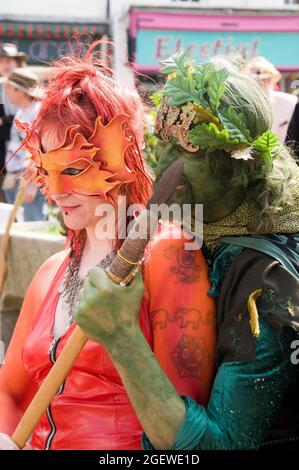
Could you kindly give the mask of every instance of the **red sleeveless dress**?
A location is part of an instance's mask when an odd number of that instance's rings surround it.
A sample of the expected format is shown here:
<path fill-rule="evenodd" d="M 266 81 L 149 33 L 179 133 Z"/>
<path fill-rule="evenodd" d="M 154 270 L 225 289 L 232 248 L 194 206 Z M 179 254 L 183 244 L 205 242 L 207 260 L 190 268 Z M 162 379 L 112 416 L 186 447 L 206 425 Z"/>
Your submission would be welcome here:
<path fill-rule="evenodd" d="M 207 296 L 209 284 L 205 262 L 200 251 L 192 252 L 189 259 L 183 249 L 183 240 L 161 240 L 157 238 L 152 244 L 149 260 L 144 269 L 145 292 L 139 315 L 141 329 L 164 370 L 180 394 L 189 395 L 204 405 L 208 400 L 214 373 L 215 329 L 215 309 L 213 300 Z M 65 382 L 59 390 L 33 433 L 31 443 L 33 449 L 64 449 L 87 450 L 141 449 L 141 441 L 142 429 L 119 375 L 104 347 L 94 341 L 89 340 L 71 370 Z M 75 326 L 74 323 L 61 338 L 53 338 L 52 333 L 56 307 L 59 297 L 59 289 L 68 261 L 68 255 L 57 273 L 34 321 L 33 328 L 23 347 L 23 364 L 31 379 L 40 386 L 56 360 Z M 180 279 L 178 270 L 182 270 L 186 278 Z M 181 364 L 185 359 L 185 370 Z M 168 256 L 161 255 L 168 250 Z M 188 350 L 188 340 L 191 345 Z"/>

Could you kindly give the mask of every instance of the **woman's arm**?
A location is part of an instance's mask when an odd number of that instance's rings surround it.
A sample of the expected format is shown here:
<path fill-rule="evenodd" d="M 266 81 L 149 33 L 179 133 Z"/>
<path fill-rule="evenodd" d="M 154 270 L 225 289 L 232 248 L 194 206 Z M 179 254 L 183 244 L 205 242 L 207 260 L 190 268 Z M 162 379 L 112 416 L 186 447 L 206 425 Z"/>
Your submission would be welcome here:
<path fill-rule="evenodd" d="M 65 256 L 65 252 L 60 252 L 51 257 L 43 264 L 34 277 L 27 291 L 13 335 L 5 357 L 4 362 L 0 370 L 0 432 L 10 434 L 13 432 L 22 414 L 33 397 L 36 392 L 36 386 L 31 380 L 23 366 L 22 357 L 23 346 L 26 339 L 32 328 L 34 318 L 43 300 L 61 261 L 62 257 Z"/>
<path fill-rule="evenodd" d="M 210 287 L 207 264 L 200 250 L 185 250 L 186 239 L 180 227 L 165 224 L 162 228 L 159 237 L 151 244 L 148 255 L 144 262 L 143 275 L 145 294 L 147 300 L 146 317 L 144 322 L 150 325 L 152 339 L 151 343 L 153 351 L 160 365 L 175 388 L 180 395 L 188 395 L 205 406 L 208 402 L 215 374 L 216 352 L 216 313 L 215 300 L 208 295 Z M 140 316 L 141 320 L 145 317 L 144 306 Z M 170 230 L 174 231 L 170 237 Z"/>

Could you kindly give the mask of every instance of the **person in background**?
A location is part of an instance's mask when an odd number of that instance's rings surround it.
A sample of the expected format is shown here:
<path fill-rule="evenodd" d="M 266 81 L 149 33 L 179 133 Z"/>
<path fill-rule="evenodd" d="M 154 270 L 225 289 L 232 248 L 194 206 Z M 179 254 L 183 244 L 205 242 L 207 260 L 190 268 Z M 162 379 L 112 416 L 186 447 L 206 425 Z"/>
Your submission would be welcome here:
<path fill-rule="evenodd" d="M 3 82 L 5 78 L 12 73 L 15 68 L 26 60 L 26 54 L 18 51 L 16 46 L 14 44 L 6 43 L 0 43 L 0 172 L 4 166 L 6 151 L 6 143 L 10 137 L 10 131 L 14 115 L 16 111 L 16 107 L 9 103 L 4 92 Z M 1 189 L 2 182 L 5 172 L 4 170 L 0 177 L 0 202 L 5 202 L 5 197 L 3 192 Z"/>
<path fill-rule="evenodd" d="M 289 124 L 288 131 L 287 130 L 286 144 L 289 144 L 291 147 L 295 158 L 296 158 L 298 164 L 299 158 L 299 103 L 297 102 L 292 118 Z"/>
<path fill-rule="evenodd" d="M 255 77 L 265 92 L 271 104 L 273 117 L 273 121 L 271 130 L 279 137 L 282 143 L 285 142 L 289 125 L 293 115 L 297 101 L 297 99 L 294 95 L 276 90 L 276 87 L 281 78 L 281 74 L 275 67 L 273 64 L 263 57 L 259 56 L 250 59 L 245 70 Z"/>
<path fill-rule="evenodd" d="M 10 102 L 19 108 L 15 116 L 17 120 L 31 123 L 35 118 L 39 109 L 40 104 L 39 100 L 41 91 L 37 87 L 38 77 L 28 68 L 17 68 L 8 77 L 5 84 L 5 92 Z M 24 137 L 23 133 L 18 130 L 15 121 L 11 129 L 10 140 L 7 145 L 6 162 L 5 160 L 6 174 L 2 185 L 7 202 L 13 204 L 18 190 L 18 185 L 19 179 L 26 167 L 27 161 L 26 159 L 27 153 L 25 149 L 19 149 Z M 26 185 L 25 196 L 23 205 L 24 209 L 24 217 L 25 221 L 39 221 L 45 218 L 43 213 L 44 199 L 35 183 L 32 182 Z"/>

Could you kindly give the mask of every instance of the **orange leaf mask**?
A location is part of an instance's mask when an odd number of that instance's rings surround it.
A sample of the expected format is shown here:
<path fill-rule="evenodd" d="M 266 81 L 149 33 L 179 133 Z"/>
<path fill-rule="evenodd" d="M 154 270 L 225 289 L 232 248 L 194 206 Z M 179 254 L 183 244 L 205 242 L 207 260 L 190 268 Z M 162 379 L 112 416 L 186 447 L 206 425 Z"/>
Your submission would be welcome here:
<path fill-rule="evenodd" d="M 132 182 L 135 178 L 135 172 L 128 168 L 125 161 L 125 155 L 129 148 L 133 146 L 135 141 L 134 137 L 127 137 L 125 131 L 127 124 L 128 116 L 124 114 L 116 115 L 105 127 L 101 121 L 101 117 L 96 118 L 94 133 L 87 139 L 78 131 L 79 125 L 69 126 L 66 130 L 62 145 L 43 154 L 39 136 L 27 123 L 17 121 L 16 123 L 20 130 L 26 133 L 27 137 L 24 141 L 24 148 L 31 154 L 30 158 L 36 169 L 35 181 L 47 196 L 64 193 L 77 193 L 87 195 L 98 195 L 106 199 L 110 198 L 115 202 L 118 190 L 122 184 Z"/>

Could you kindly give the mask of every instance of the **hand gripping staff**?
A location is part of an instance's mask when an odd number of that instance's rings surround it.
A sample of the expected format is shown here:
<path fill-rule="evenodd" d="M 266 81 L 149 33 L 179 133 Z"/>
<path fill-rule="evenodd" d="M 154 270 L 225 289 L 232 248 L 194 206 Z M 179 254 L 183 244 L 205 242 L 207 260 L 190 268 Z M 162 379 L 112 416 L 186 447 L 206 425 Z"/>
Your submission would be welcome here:
<path fill-rule="evenodd" d="M 157 222 L 157 217 L 151 218 L 150 206 L 153 204 L 161 204 L 166 202 L 174 192 L 182 177 L 183 173 L 183 161 L 177 160 L 168 167 L 156 184 L 154 193 L 149 202 L 146 209 L 137 217 L 135 223 L 114 260 L 106 273 L 116 284 L 129 285 L 140 266 L 146 246 L 156 229 L 156 224 L 152 223 L 153 219 Z M 30 437 L 35 427 L 50 404 L 52 399 L 66 378 L 73 364 L 86 343 L 88 338 L 77 325 L 54 365 L 30 404 L 12 436 L 12 439 L 19 448 L 23 448 Z M 136 234 L 132 235 L 135 225 L 139 223 L 138 233 L 143 235 L 139 238 L 136 238 Z"/>

